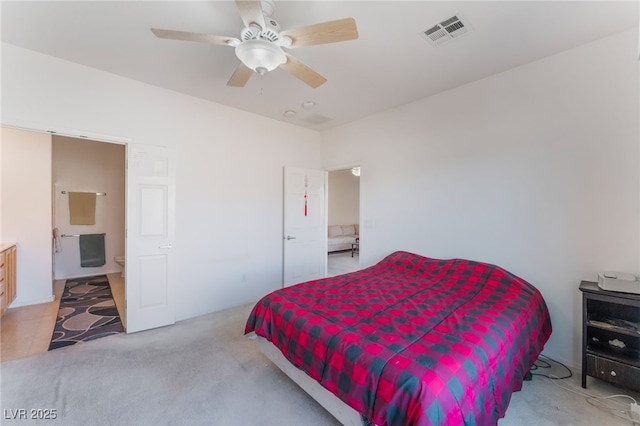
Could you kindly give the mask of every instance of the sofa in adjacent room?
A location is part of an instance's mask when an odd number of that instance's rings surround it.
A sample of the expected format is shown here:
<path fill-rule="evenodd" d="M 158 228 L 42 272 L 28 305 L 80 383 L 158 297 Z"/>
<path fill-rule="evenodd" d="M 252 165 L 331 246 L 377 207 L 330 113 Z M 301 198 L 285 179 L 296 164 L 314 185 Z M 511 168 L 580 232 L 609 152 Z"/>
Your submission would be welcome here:
<path fill-rule="evenodd" d="M 347 250 L 351 250 L 352 244 L 356 242 L 356 238 L 359 238 L 359 224 L 353 224 L 349 225 L 328 225 L 328 252 Z"/>

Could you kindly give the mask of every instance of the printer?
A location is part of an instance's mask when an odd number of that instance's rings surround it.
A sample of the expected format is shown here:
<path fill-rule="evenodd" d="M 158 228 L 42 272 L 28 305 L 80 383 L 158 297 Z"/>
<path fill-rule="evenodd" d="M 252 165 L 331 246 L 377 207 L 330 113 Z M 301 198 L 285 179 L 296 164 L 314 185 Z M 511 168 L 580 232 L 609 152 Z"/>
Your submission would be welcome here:
<path fill-rule="evenodd" d="M 637 276 L 629 273 L 606 271 L 608 272 L 602 272 L 598 274 L 598 286 L 603 290 L 636 294 L 640 294 L 640 281 Z"/>

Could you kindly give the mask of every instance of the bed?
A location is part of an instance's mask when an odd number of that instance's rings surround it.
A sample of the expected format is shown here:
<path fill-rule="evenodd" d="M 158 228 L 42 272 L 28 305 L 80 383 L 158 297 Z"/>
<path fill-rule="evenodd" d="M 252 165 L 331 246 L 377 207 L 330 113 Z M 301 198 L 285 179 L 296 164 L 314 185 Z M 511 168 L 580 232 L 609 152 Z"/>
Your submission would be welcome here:
<path fill-rule="evenodd" d="M 524 280 L 495 265 L 461 259 L 434 259 L 399 250 L 374 265 L 356 272 L 307 282 L 275 291 L 262 298 L 254 307 L 246 323 L 245 333 L 255 332 L 260 338 L 262 351 L 306 390 L 329 402 L 318 401 L 344 423 L 360 418 L 378 425 L 427 425 L 438 424 L 491 425 L 504 416 L 513 392 L 521 389 L 523 378 L 541 352 L 552 331 L 548 309 L 540 292 Z"/>

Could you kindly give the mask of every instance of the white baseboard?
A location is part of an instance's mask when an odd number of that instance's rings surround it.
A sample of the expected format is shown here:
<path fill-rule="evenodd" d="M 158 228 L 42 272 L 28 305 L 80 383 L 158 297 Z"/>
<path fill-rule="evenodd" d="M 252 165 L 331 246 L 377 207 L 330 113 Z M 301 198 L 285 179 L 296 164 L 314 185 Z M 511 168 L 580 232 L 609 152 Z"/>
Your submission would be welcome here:
<path fill-rule="evenodd" d="M 15 308 L 19 307 L 35 305 L 39 304 L 53 302 L 51 301 L 55 300 L 55 296 L 53 294 L 49 297 L 44 299 L 37 299 L 26 301 L 15 300 L 9 307 L 10 308 Z"/>

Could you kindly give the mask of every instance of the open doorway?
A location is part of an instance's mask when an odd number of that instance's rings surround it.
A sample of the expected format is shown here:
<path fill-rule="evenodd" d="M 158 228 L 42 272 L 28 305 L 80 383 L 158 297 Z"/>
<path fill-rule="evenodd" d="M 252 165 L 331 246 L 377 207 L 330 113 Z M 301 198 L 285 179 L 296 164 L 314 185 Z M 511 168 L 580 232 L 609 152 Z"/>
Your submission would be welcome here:
<path fill-rule="evenodd" d="M 2 318 L 2 361 L 20 358 L 47 351 L 50 345 L 54 328 L 58 315 L 60 298 L 66 279 L 56 280 L 54 267 L 55 245 L 52 238 L 55 216 L 55 203 L 62 203 L 57 197 L 64 198 L 68 218 L 68 195 L 61 191 L 76 191 L 89 189 L 81 186 L 91 182 L 92 175 L 98 175 L 97 170 L 111 163 L 103 156 L 97 161 L 80 161 L 73 155 L 82 151 L 88 138 L 72 138 L 71 154 L 64 153 L 63 158 L 67 163 L 55 161 L 56 167 L 81 168 L 80 179 L 56 179 L 57 183 L 75 185 L 56 189 L 54 182 L 53 136 L 56 132 L 3 126 L 0 150 L 3 158 L 2 181 L 12 183 L 2 189 L 2 229 L 11 231 L 3 234 L 9 241 L 17 241 L 17 252 L 18 297 Z M 109 176 L 97 183 L 108 181 L 111 186 L 105 186 L 100 191 L 117 198 L 118 192 L 123 193 L 124 188 L 119 190 L 111 184 L 125 181 L 124 143 L 114 142 L 121 151 L 119 155 L 121 167 L 117 177 Z M 111 264 L 108 269 L 100 270 L 93 269 L 90 273 L 76 273 L 68 268 L 66 277 L 99 274 L 120 276 L 122 269 Z M 79 247 L 77 237 L 71 236 L 64 239 L 77 251 Z M 118 211 L 110 216 L 118 215 L 123 223 L 125 216 L 124 203 Z M 64 232 L 71 235 L 85 233 L 78 229 Z M 115 235 L 119 233 L 109 228 L 104 232 Z M 67 247 L 66 254 L 73 254 L 72 248 Z M 77 267 L 80 259 L 74 259 Z M 63 270 L 58 264 L 58 273 Z M 120 232 L 123 240 L 125 232 Z M 125 280 L 121 280 L 123 290 Z"/>
<path fill-rule="evenodd" d="M 119 253 L 105 256 L 114 267 L 118 264 L 115 270 L 92 271 L 105 274 L 122 272 L 123 268 L 115 258 L 124 255 L 126 287 L 123 280 L 124 306 L 121 317 L 126 323 L 126 332 L 130 333 L 173 324 L 175 320 L 173 289 L 175 278 L 174 256 L 170 254 L 175 231 L 176 155 L 173 148 L 137 144 L 128 138 L 62 129 L 53 129 L 48 126 L 29 123 L 29 127 L 3 125 L 2 152 L 11 152 L 12 157 L 26 164 L 30 161 L 38 166 L 41 179 L 35 179 L 33 167 L 2 167 L 2 175 L 12 177 L 5 181 L 18 182 L 22 179 L 33 185 L 14 185 L 15 191 L 2 191 L 2 200 L 17 214 L 2 214 L 2 227 L 8 226 L 6 218 L 17 219 L 10 226 L 13 236 L 10 241 L 20 241 L 23 255 L 18 257 L 17 268 L 18 274 L 28 277 L 18 282 L 16 302 L 13 307 L 55 303 L 54 256 L 52 241 L 54 192 L 79 191 L 75 188 L 57 189 L 52 180 L 52 135 L 69 137 L 76 143 L 89 140 L 98 144 L 104 143 L 118 145 L 123 149 L 124 157 L 121 176 L 125 183 L 126 200 L 121 214 L 126 224 L 120 231 L 115 231 L 114 235 L 120 234 L 125 247 Z M 42 199 L 44 209 L 31 208 L 37 215 L 21 215 L 21 209 L 29 210 L 36 196 Z M 92 167 L 84 167 L 83 180 L 93 172 Z M 38 135 L 31 143 L 22 143 L 25 136 Z M 41 277 L 30 279 L 31 271 L 40 272 Z M 25 268 L 25 259 L 29 259 L 30 265 Z M 11 138 L 5 138 L 5 133 L 11 134 Z"/>
<path fill-rule="evenodd" d="M 52 138 L 52 176 L 53 214 L 52 221 L 56 237 L 53 253 L 53 268 L 54 286 L 63 287 L 66 279 L 103 275 L 107 276 L 113 297 L 122 323 L 126 328 L 126 319 L 124 306 L 125 284 L 124 264 L 125 248 L 125 167 L 126 145 L 55 135 Z M 92 220 L 74 224 L 70 216 L 70 197 L 73 192 L 87 194 L 95 194 Z M 104 235 L 104 252 L 100 253 L 101 260 L 94 264 L 86 264 L 82 262 L 80 238 L 89 235 Z"/>
<path fill-rule="evenodd" d="M 350 272 L 360 269 L 359 255 L 360 249 L 360 167 L 352 167 L 328 172 L 328 211 L 327 218 L 328 228 L 327 232 L 328 238 L 327 276 L 332 276 Z"/>

